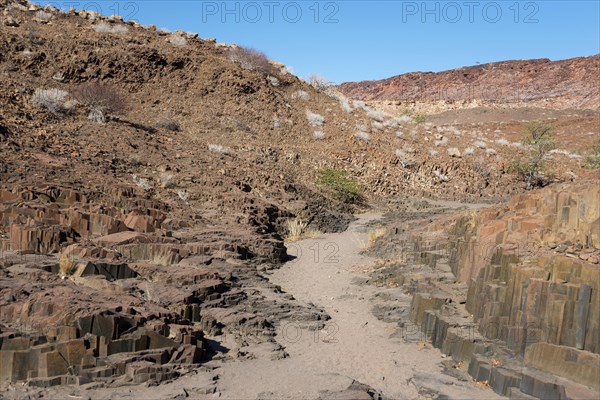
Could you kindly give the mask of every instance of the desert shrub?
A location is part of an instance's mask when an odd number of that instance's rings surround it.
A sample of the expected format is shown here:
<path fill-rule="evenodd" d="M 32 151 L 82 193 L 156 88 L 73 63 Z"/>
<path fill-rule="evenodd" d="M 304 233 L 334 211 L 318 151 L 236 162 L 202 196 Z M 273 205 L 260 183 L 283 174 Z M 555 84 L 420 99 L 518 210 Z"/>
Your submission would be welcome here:
<path fill-rule="evenodd" d="M 255 49 L 243 47 L 236 47 L 228 51 L 230 60 L 239 64 L 243 68 L 258 71 L 265 73 L 272 73 L 274 68 L 265 54 Z"/>
<path fill-rule="evenodd" d="M 425 113 L 419 112 L 417 112 L 413 114 L 412 118 L 414 122 L 418 124 L 422 124 L 426 122 L 427 116 Z"/>
<path fill-rule="evenodd" d="M 68 92 L 56 88 L 52 89 L 41 89 L 37 88 L 34 92 L 31 98 L 32 105 L 45 108 L 51 113 L 56 116 L 61 116 L 66 109 L 65 104 L 65 99 L 68 95 Z"/>
<path fill-rule="evenodd" d="M 278 87 L 280 84 L 280 80 L 275 77 L 271 75 L 270 74 L 267 78 L 270 84 L 274 87 Z"/>
<path fill-rule="evenodd" d="M 509 141 L 503 138 L 499 139 L 497 139 L 496 142 L 498 144 L 505 146 L 509 145 L 510 143 Z"/>
<path fill-rule="evenodd" d="M 440 139 L 435 141 L 435 143 L 434 143 L 436 147 L 445 146 L 447 145 L 448 141 L 449 140 L 445 137 L 443 137 Z"/>
<path fill-rule="evenodd" d="M 369 134 L 361 130 L 360 130 L 356 132 L 355 133 L 354 135 L 356 139 L 369 143 L 370 142 L 370 138 Z"/>
<path fill-rule="evenodd" d="M 487 154 L 490 155 L 496 155 L 497 153 L 495 149 L 491 148 L 487 148 L 486 151 Z"/>
<path fill-rule="evenodd" d="M 400 164 L 403 168 L 408 168 L 414 165 L 414 161 L 411 156 L 401 149 L 395 149 L 395 154 Z"/>
<path fill-rule="evenodd" d="M 173 119 L 169 118 L 162 118 L 158 121 L 157 126 L 160 128 L 176 132 L 180 131 L 181 128 L 178 122 Z"/>
<path fill-rule="evenodd" d="M 352 108 L 348 99 L 342 95 L 341 94 L 338 98 L 338 100 L 343 111 L 347 112 L 348 113 L 352 112 Z"/>
<path fill-rule="evenodd" d="M 486 149 L 487 148 L 487 144 L 485 142 L 481 141 L 477 141 L 473 142 L 473 145 L 478 148 L 482 149 Z"/>
<path fill-rule="evenodd" d="M 176 187 L 175 176 L 172 174 L 164 172 L 163 172 L 159 175 L 159 179 L 161 186 L 161 187 L 169 189 Z"/>
<path fill-rule="evenodd" d="M 453 147 L 452 148 L 448 148 L 447 151 L 448 155 L 452 157 L 461 157 L 461 153 L 460 152 L 457 148 Z"/>
<path fill-rule="evenodd" d="M 326 91 L 330 88 L 332 84 L 324 77 L 318 74 L 310 74 L 307 78 L 307 82 L 312 86 L 318 90 L 322 91 Z"/>
<path fill-rule="evenodd" d="M 319 171 L 318 182 L 319 185 L 331 191 L 332 191 L 334 198 L 344 203 L 355 204 L 362 202 L 362 191 L 358 184 L 352 179 L 346 171 L 331 168 L 327 168 Z"/>
<path fill-rule="evenodd" d="M 229 153 L 229 150 L 225 147 L 221 145 L 213 144 L 209 144 L 208 147 L 209 151 L 219 154 L 225 155 Z"/>
<path fill-rule="evenodd" d="M 296 219 L 286 221 L 287 234 L 286 238 L 289 240 L 296 240 L 300 238 L 305 231 L 307 227 L 307 223 L 298 217 L 294 218 Z"/>
<path fill-rule="evenodd" d="M 536 187 L 546 186 L 548 178 L 544 175 L 545 165 L 545 159 L 549 152 L 555 148 L 555 143 L 553 129 L 551 125 L 539 122 L 532 122 L 527 127 L 527 133 L 521 142 L 526 146 L 525 151 L 518 155 L 513 164 L 513 168 L 521 178 L 525 181 L 527 189 L 532 189 Z"/>
<path fill-rule="evenodd" d="M 129 30 L 128 29 L 125 25 L 116 25 L 118 24 L 113 25 L 102 21 L 94 25 L 94 30 L 98 33 L 122 34 L 126 34 Z"/>
<path fill-rule="evenodd" d="M 436 150 L 430 149 L 432 150 L 429 150 L 430 155 L 433 157 L 437 156 L 440 153 Z"/>
<path fill-rule="evenodd" d="M 178 190 L 177 193 L 178 197 L 183 201 L 184 201 L 186 204 L 189 199 L 189 193 L 185 190 Z"/>
<path fill-rule="evenodd" d="M 35 18 L 40 21 L 47 22 L 51 20 L 53 16 L 49 13 L 42 10 L 40 10 L 35 13 Z"/>
<path fill-rule="evenodd" d="M 465 148 L 464 153 L 467 155 L 473 155 L 475 151 L 474 148 L 470 147 L 466 147 L 468 148 Z"/>
<path fill-rule="evenodd" d="M 433 171 L 434 175 L 437 177 L 440 182 L 448 182 L 449 180 L 448 176 L 441 171 L 437 169 Z"/>
<path fill-rule="evenodd" d="M 170 43 L 177 46 L 186 46 L 187 44 L 187 40 L 185 37 L 174 34 L 169 36 L 168 41 Z"/>
<path fill-rule="evenodd" d="M 419 124 L 421 124 L 426 122 L 427 115 L 424 113 L 418 112 L 412 109 L 408 108 L 407 108 L 403 110 L 398 118 L 398 122 L 411 122 Z"/>
<path fill-rule="evenodd" d="M 384 126 L 381 122 L 375 121 L 373 121 L 371 125 L 374 131 L 375 130 L 380 130 L 384 128 Z"/>
<path fill-rule="evenodd" d="M 387 116 L 387 114 L 381 111 L 377 110 L 369 110 L 367 113 L 367 115 L 371 118 L 376 121 L 383 122 L 383 121 Z"/>
<path fill-rule="evenodd" d="M 105 122 L 105 114 L 121 114 L 125 112 L 127 108 L 127 102 L 112 85 L 98 82 L 86 82 L 76 87 L 73 91 L 73 96 L 77 101 L 91 108 L 90 114 L 87 117 L 98 122 Z"/>
<path fill-rule="evenodd" d="M 587 155 L 584 162 L 584 166 L 587 168 L 593 169 L 600 168 L 600 143 L 598 143 L 592 146 L 590 154 Z"/>
<path fill-rule="evenodd" d="M 314 139 L 319 140 L 321 140 L 325 139 L 326 136 L 324 132 L 322 131 L 315 131 L 313 134 Z"/>
<path fill-rule="evenodd" d="M 303 101 L 307 101 L 310 99 L 310 95 L 305 91 L 303 90 L 299 90 L 295 92 L 291 95 L 292 100 L 293 99 L 298 99 Z"/>
<path fill-rule="evenodd" d="M 137 186 L 141 188 L 145 191 L 150 191 L 153 187 L 149 180 L 146 179 L 133 174 L 132 178 L 134 182 Z"/>
<path fill-rule="evenodd" d="M 306 110 L 306 116 L 310 124 L 314 127 L 318 127 L 322 126 L 325 120 L 324 117 L 309 110 Z"/>
<path fill-rule="evenodd" d="M 64 277 L 69 276 L 74 274 L 77 268 L 77 262 L 72 258 L 65 254 L 62 254 L 59 259 L 59 271 L 60 275 Z"/>
<path fill-rule="evenodd" d="M 273 118 L 272 123 L 273 123 L 273 127 L 274 129 L 278 129 L 281 128 L 281 124 L 278 118 Z"/>

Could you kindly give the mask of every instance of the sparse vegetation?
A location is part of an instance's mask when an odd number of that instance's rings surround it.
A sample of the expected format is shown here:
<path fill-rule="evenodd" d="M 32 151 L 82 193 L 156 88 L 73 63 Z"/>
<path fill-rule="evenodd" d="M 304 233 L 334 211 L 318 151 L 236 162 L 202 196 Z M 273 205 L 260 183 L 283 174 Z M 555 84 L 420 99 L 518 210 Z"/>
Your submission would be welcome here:
<path fill-rule="evenodd" d="M 127 27 L 123 25 L 117 24 L 112 25 L 103 21 L 102 21 L 94 25 L 94 30 L 98 33 L 122 34 L 126 34 L 129 31 Z"/>
<path fill-rule="evenodd" d="M 418 124 L 422 124 L 426 122 L 427 116 L 425 113 L 415 111 L 415 110 L 408 108 L 402 111 L 399 117 L 399 121 L 404 122 L 413 122 Z"/>
<path fill-rule="evenodd" d="M 172 174 L 166 172 L 162 172 L 159 177 L 159 180 L 162 188 L 166 188 L 169 189 L 174 188 L 176 187 L 175 176 Z"/>
<path fill-rule="evenodd" d="M 519 176 L 525 181 L 527 189 L 544 186 L 547 184 L 548 178 L 544 175 L 545 165 L 545 159 L 549 152 L 555 148 L 555 141 L 552 126 L 541 122 L 532 122 L 527 127 L 527 133 L 521 142 L 526 146 L 525 151 L 518 155 L 513 165 Z"/>
<path fill-rule="evenodd" d="M 395 154 L 399 162 L 403 168 L 408 168 L 414 164 L 414 161 L 411 156 L 408 155 L 404 150 L 400 149 L 395 149 Z"/>
<path fill-rule="evenodd" d="M 466 149 L 465 147 L 464 154 L 469 155 L 473 155 L 475 151 L 474 148 L 470 147 L 467 147 Z"/>
<path fill-rule="evenodd" d="M 307 223 L 298 217 L 294 218 L 296 219 L 286 221 L 287 234 L 286 238 L 288 241 L 292 241 L 300 239 L 300 238 L 305 231 L 307 226 Z"/>
<path fill-rule="evenodd" d="M 448 148 L 447 151 L 448 155 L 452 157 L 461 157 L 461 154 L 458 148 L 452 147 L 453 148 Z"/>
<path fill-rule="evenodd" d="M 368 234 L 369 246 L 372 246 L 377 240 L 378 239 L 384 236 L 386 232 L 386 228 L 376 228 L 378 229 L 369 230 Z"/>
<path fill-rule="evenodd" d="M 307 78 L 307 82 L 316 89 L 324 92 L 328 90 L 332 84 L 324 77 L 318 74 L 310 74 Z"/>
<path fill-rule="evenodd" d="M 387 114 L 381 111 L 377 110 L 369 110 L 367 113 L 368 116 L 372 119 L 379 122 L 383 122 L 387 115 Z"/>
<path fill-rule="evenodd" d="M 239 64 L 242 68 L 267 73 L 274 73 L 274 68 L 265 53 L 252 48 L 242 47 L 236 47 L 228 51 L 230 60 Z"/>
<path fill-rule="evenodd" d="M 319 140 L 321 140 L 325 139 L 326 136 L 324 132 L 322 131 L 315 131 L 313 134 L 314 139 Z"/>
<path fill-rule="evenodd" d="M 324 117 L 309 110 L 306 110 L 306 116 L 310 124 L 314 127 L 319 127 L 323 125 L 325 121 Z"/>
<path fill-rule="evenodd" d="M 65 254 L 61 254 L 60 258 L 59 259 L 59 274 L 63 277 L 69 276 L 74 274 L 77 268 L 77 264 L 76 261 Z"/>
<path fill-rule="evenodd" d="M 221 145 L 213 144 L 209 144 L 208 147 L 209 151 L 213 152 L 218 154 L 225 155 L 229 153 L 229 150 L 225 147 Z"/>
<path fill-rule="evenodd" d="M 318 182 L 319 185 L 331 191 L 332 191 L 334 198 L 344 203 L 353 204 L 361 203 L 363 198 L 361 189 L 357 183 L 352 179 L 346 171 L 332 168 L 327 168 L 319 171 Z"/>
<path fill-rule="evenodd" d="M 133 174 L 132 178 L 134 182 L 137 186 L 141 188 L 145 191 L 150 191 L 153 187 L 149 180 L 146 179 Z"/>
<path fill-rule="evenodd" d="M 302 90 L 299 90 L 295 92 L 291 95 L 292 100 L 293 99 L 298 99 L 304 101 L 308 101 L 310 100 L 310 96 L 306 91 Z"/>
<path fill-rule="evenodd" d="M 595 169 L 600 168 L 600 142 L 592 146 L 590 153 L 586 157 L 584 163 L 584 167 L 592 169 Z"/>
<path fill-rule="evenodd" d="M 57 117 L 63 115 L 66 109 L 65 104 L 65 99 L 68 95 L 68 92 L 58 89 L 36 89 L 31 97 L 31 101 L 32 105 L 46 108 L 50 113 Z"/>
<path fill-rule="evenodd" d="M 361 130 L 358 131 L 353 135 L 359 140 L 369 143 L 370 142 L 370 138 L 369 134 Z"/>
<path fill-rule="evenodd" d="M 46 12 L 42 10 L 40 10 L 35 13 L 35 19 L 42 22 L 47 22 L 51 20 L 53 16 L 52 15 L 51 13 Z"/>
<path fill-rule="evenodd" d="M 487 148 L 487 144 L 485 142 L 481 141 L 477 141 L 473 142 L 473 145 L 478 148 L 482 149 L 486 149 Z"/>
<path fill-rule="evenodd" d="M 443 137 L 438 140 L 436 140 L 434 144 L 435 144 L 436 147 L 445 146 L 447 145 L 448 141 L 449 140 L 445 137 Z"/>
<path fill-rule="evenodd" d="M 168 41 L 170 43 L 177 46 L 186 46 L 187 44 L 187 40 L 185 37 L 174 34 L 169 36 Z"/>
<path fill-rule="evenodd" d="M 73 97 L 79 102 L 91 108 L 88 118 L 100 122 L 104 122 L 107 114 L 121 114 L 125 112 L 127 108 L 127 102 L 112 85 L 98 82 L 89 82 L 78 85 L 73 91 Z"/>

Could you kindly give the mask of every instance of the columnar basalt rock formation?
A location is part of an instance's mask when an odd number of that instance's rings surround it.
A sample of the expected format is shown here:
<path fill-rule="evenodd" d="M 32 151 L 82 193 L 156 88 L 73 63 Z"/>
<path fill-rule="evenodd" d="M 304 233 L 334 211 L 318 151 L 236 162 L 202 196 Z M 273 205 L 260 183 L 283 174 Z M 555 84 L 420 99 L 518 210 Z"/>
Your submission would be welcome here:
<path fill-rule="evenodd" d="M 410 308 L 411 320 L 431 342 L 476 380 L 488 384 L 498 393 L 514 398 L 595 398 L 600 390 L 600 187 L 596 182 L 575 186 L 561 185 L 517 196 L 505 205 L 464 212 L 458 215 L 437 217 L 424 228 L 417 228 L 405 238 L 402 233 L 407 227 L 399 227 L 383 248 L 398 247 L 403 251 L 401 259 L 392 258 L 380 272 L 388 284 L 400 284 L 413 293 Z M 407 337 L 416 333 L 407 329 Z"/>

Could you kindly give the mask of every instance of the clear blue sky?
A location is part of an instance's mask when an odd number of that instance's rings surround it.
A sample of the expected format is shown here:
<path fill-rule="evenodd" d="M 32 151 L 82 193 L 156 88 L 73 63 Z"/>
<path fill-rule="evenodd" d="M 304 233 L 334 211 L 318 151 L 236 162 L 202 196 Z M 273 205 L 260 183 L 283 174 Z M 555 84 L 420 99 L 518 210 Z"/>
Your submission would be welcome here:
<path fill-rule="evenodd" d="M 235 43 L 263 51 L 271 58 L 291 66 L 299 77 L 318 73 L 337 83 L 356 80 L 379 79 L 412 71 L 439 71 L 473 64 L 512 59 L 549 58 L 554 60 L 600 53 L 600 8 L 598 0 L 582 1 L 481 1 L 471 0 L 449 1 L 366 1 L 351 0 L 331 1 L 300 0 L 212 1 L 189 0 L 183 1 L 151 0 L 131 1 L 97 0 L 93 2 L 79 1 L 74 8 L 100 7 L 103 14 L 118 13 L 129 19 L 173 30 L 181 29 L 197 33 L 203 38 L 213 37 L 222 42 Z M 65 7 L 66 2 L 50 2 Z"/>

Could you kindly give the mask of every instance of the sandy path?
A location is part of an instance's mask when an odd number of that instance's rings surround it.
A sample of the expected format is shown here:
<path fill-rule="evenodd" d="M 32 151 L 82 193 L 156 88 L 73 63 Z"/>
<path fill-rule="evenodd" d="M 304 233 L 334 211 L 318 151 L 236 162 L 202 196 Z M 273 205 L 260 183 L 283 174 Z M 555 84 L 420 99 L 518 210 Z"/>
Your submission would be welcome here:
<path fill-rule="evenodd" d="M 260 359 L 228 363 L 219 369 L 218 390 L 223 398 L 249 399 L 274 398 L 315 399 L 324 391 L 342 391 L 354 380 L 370 386 L 388 398 L 414 399 L 420 397 L 412 380 L 416 373 L 420 378 L 432 376 L 432 387 L 443 386 L 444 392 L 456 398 L 496 398 L 493 392 L 477 388 L 471 383 L 441 378 L 441 353 L 435 349 L 420 347 L 414 342 L 405 344 L 396 325 L 378 320 L 371 312 L 373 304 L 370 300 L 375 294 L 388 290 L 368 285 L 354 285 L 352 280 L 361 276 L 359 267 L 375 260 L 359 253 L 367 241 L 368 234 L 360 227 L 378 217 L 374 215 L 363 215 L 345 232 L 327 235 L 319 239 L 310 239 L 288 244 L 289 253 L 298 257 L 273 273 L 270 280 L 301 302 L 314 304 L 324 309 L 332 317 L 323 330 L 311 331 L 301 323 L 288 322 L 278 329 L 277 341 L 285 346 L 290 358 L 274 361 Z"/>

